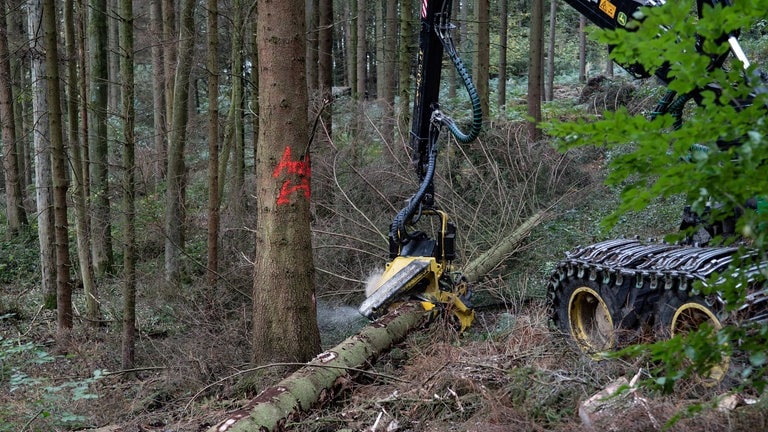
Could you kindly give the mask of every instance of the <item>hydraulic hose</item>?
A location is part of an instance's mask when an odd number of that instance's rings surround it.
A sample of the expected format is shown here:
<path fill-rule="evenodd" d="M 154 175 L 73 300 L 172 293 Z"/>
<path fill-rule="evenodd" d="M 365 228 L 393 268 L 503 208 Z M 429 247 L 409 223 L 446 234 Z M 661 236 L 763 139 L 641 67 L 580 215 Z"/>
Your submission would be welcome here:
<path fill-rule="evenodd" d="M 408 201 L 405 207 L 399 211 L 393 220 L 390 230 L 390 237 L 397 240 L 398 243 L 403 244 L 407 243 L 410 238 L 406 228 L 406 224 L 414 215 L 421 204 L 432 183 L 435 174 L 437 155 L 437 138 L 439 134 L 438 126 L 433 123 L 430 128 L 428 144 L 428 160 L 426 172 L 417 191 Z"/>
<path fill-rule="evenodd" d="M 447 21 L 448 13 L 443 13 L 443 19 L 436 25 L 436 31 L 443 45 L 445 51 L 451 60 L 466 89 L 472 105 L 472 122 L 468 133 L 462 132 L 456 124 L 454 120 L 447 116 L 442 116 L 442 122 L 459 142 L 463 144 L 467 144 L 478 137 L 482 126 L 482 110 L 479 96 L 475 86 L 469 73 L 458 55 L 454 44 L 450 34 L 450 25 Z"/>

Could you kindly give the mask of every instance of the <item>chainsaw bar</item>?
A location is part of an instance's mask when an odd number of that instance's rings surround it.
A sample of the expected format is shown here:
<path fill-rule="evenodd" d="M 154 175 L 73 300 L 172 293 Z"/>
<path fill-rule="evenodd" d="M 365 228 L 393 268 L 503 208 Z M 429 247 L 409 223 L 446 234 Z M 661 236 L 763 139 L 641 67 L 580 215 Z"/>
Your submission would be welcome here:
<path fill-rule="evenodd" d="M 365 299 L 359 308 L 359 312 L 364 316 L 370 319 L 374 319 L 402 294 L 410 290 L 417 283 L 432 272 L 432 263 L 435 259 L 427 258 L 407 258 L 399 257 L 394 259 L 388 267 L 386 272 L 380 278 L 383 282 L 369 297 Z M 406 261 L 411 261 L 402 266 Z"/>

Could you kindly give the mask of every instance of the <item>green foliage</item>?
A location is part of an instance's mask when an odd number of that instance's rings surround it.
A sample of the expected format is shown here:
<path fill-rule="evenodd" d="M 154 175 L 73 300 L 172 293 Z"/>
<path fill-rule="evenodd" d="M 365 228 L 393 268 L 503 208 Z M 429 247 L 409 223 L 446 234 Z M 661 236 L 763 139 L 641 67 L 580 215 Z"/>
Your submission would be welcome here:
<path fill-rule="evenodd" d="M 19 236 L 9 239 L 3 232 L 7 226 L 0 224 L 0 248 L 3 252 L 0 255 L 0 284 L 7 284 L 16 283 L 20 281 L 34 281 L 39 279 L 39 251 L 36 236 L 32 234 L 32 230 L 26 230 Z"/>
<path fill-rule="evenodd" d="M 658 198 L 684 196 L 698 214 L 703 214 L 705 207 L 712 203 L 711 222 L 733 215 L 734 208 L 743 210 L 736 226 L 744 241 L 758 252 L 750 258 L 744 257 L 740 263 L 743 269 L 753 261 L 766 261 L 768 214 L 744 206 L 751 198 L 765 199 L 768 183 L 764 170 L 768 155 L 768 127 L 765 117 L 768 100 L 759 79 L 754 78 L 754 65 L 745 74 L 739 61 L 733 60 L 723 68 L 709 68 L 711 60 L 727 52 L 728 48 L 721 35 L 739 28 L 750 28 L 753 22 L 764 23 L 768 12 L 754 0 L 750 0 L 725 8 L 706 7 L 701 20 L 691 13 L 690 2 L 669 2 L 663 7 L 641 10 L 644 21 L 631 31 L 597 32 L 601 42 L 615 44 L 613 55 L 621 63 L 641 63 L 651 72 L 669 66 L 670 89 L 684 95 L 713 83 L 723 89 L 719 94 L 703 90 L 698 105 L 687 111 L 685 122 L 677 128 L 675 116 L 666 114 L 647 120 L 647 113 L 635 116 L 622 109 L 572 123 L 554 122 L 547 126 L 548 132 L 558 138 L 563 148 L 591 145 L 606 147 L 611 156 L 608 184 L 621 189 L 621 204 L 604 222 L 609 227 L 632 214 L 647 207 Z M 664 365 L 656 384 L 666 389 L 693 372 L 707 371 L 727 357 L 743 351 L 747 360 L 739 378 L 762 389 L 765 373 L 766 325 L 750 327 L 727 327 L 718 331 L 704 328 L 687 336 L 629 349 L 623 353 L 650 355 Z M 708 295 L 715 287 L 728 303 L 727 313 L 732 314 L 744 301 L 745 275 L 734 268 L 696 288 Z M 756 94 L 753 102 L 745 108 L 742 103 L 750 93 Z M 740 143 L 727 148 L 721 143 Z M 673 241 L 683 234 L 668 237 Z"/>
<path fill-rule="evenodd" d="M 91 393 L 90 386 L 105 376 L 104 370 L 95 370 L 92 377 L 73 380 L 61 377 L 45 378 L 33 376 L 34 371 L 55 360 L 44 348 L 31 342 L 24 342 L 17 338 L 0 338 L 0 385 L 6 388 L 9 393 L 19 392 L 25 395 L 25 403 L 18 406 L 0 409 L 0 432 L 19 430 L 21 424 L 29 424 L 39 418 L 49 426 L 58 429 L 56 426 L 81 427 L 87 422 L 87 417 L 71 412 L 68 406 L 73 402 L 97 398 L 97 394 Z"/>

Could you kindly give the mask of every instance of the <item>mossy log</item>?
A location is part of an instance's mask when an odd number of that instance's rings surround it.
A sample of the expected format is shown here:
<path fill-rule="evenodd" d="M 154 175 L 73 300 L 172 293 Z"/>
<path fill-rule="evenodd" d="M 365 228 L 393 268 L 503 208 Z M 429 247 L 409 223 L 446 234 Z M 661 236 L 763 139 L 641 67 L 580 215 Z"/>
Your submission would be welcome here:
<path fill-rule="evenodd" d="M 231 432 L 280 431 L 285 429 L 287 423 L 298 418 L 303 413 L 333 398 L 350 376 L 366 366 L 426 320 L 427 314 L 419 305 L 405 304 L 369 325 L 331 349 L 324 352 L 277 384 L 264 390 L 244 407 L 231 413 L 223 420 L 211 428 L 207 432 Z"/>

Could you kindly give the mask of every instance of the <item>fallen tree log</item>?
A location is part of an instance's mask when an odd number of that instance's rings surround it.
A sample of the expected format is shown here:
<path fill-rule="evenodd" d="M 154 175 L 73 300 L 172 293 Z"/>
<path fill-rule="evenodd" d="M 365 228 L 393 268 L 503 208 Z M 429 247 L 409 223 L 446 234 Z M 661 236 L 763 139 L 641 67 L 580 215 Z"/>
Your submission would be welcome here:
<path fill-rule="evenodd" d="M 287 423 L 299 417 L 301 413 L 321 404 L 330 399 L 342 388 L 351 371 L 358 371 L 407 335 L 425 321 L 428 315 L 418 304 L 407 304 L 396 309 L 345 340 L 333 348 L 324 352 L 277 384 L 264 390 L 244 407 L 231 413 L 207 432 L 282 431 Z"/>
<path fill-rule="evenodd" d="M 482 277 L 487 274 L 502 262 L 507 256 L 515 251 L 515 250 L 537 225 L 543 221 L 546 214 L 546 212 L 542 210 L 531 216 L 513 232 L 508 236 L 497 243 L 491 248 L 467 264 L 462 270 L 463 275 L 471 282 L 476 282 Z"/>

